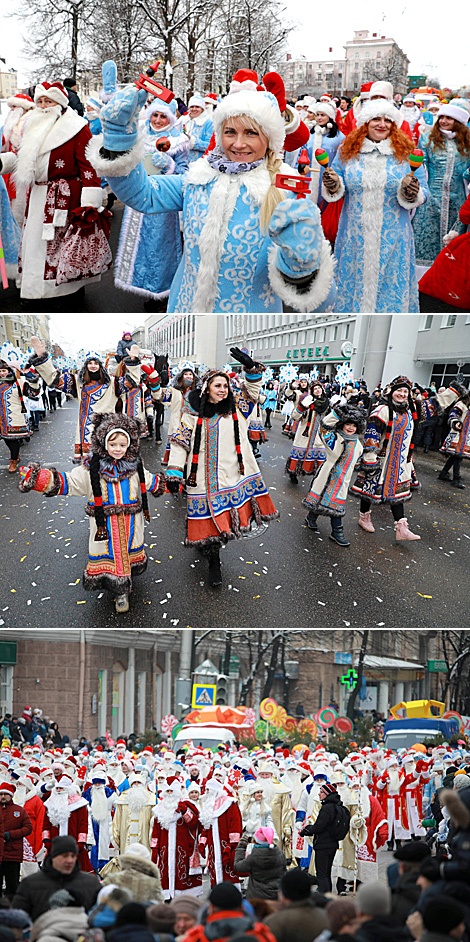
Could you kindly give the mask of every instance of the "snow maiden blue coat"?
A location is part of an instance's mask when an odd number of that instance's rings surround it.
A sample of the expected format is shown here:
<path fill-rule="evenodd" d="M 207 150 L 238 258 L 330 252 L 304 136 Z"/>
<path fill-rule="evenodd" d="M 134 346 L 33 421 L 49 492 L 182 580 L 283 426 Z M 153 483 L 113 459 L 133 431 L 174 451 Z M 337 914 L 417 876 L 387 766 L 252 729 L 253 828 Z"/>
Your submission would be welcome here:
<path fill-rule="evenodd" d="M 125 89 L 119 102 L 112 102 L 113 108 L 108 128 L 103 120 L 105 153 L 99 151 L 103 142 L 96 138 L 90 145 L 89 156 L 92 163 L 112 184 L 113 191 L 124 203 L 145 214 L 182 211 L 184 242 L 184 253 L 170 291 L 168 313 L 282 312 L 282 301 L 300 312 L 331 311 L 334 303 L 333 261 L 330 248 L 323 236 L 318 208 L 309 200 L 284 199 L 273 212 L 268 235 L 261 232 L 260 209 L 273 181 L 265 158 L 253 163 L 232 164 L 223 158 L 220 164 L 206 156 L 194 162 L 183 176 L 148 177 L 141 163 L 140 144 L 112 159 L 107 159 L 128 144 L 134 144 L 134 136 L 121 129 L 120 101 L 130 111 L 133 106 L 132 94 L 136 89 Z M 285 131 L 276 100 L 267 92 L 239 92 L 225 98 L 237 101 L 230 113 L 258 115 L 262 98 L 272 99 L 277 109 L 277 121 L 281 129 L 276 128 L 278 145 L 273 151 L 276 155 L 283 145 Z M 305 276 L 313 278 L 305 288 Z M 276 110 L 269 102 L 265 110 Z M 281 166 L 286 173 L 291 169 Z"/>

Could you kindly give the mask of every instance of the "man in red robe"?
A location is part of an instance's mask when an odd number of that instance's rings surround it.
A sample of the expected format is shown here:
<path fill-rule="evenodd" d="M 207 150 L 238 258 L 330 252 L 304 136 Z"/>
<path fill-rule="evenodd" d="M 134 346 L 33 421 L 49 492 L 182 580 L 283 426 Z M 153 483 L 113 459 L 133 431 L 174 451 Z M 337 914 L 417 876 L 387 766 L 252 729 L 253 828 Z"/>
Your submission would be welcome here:
<path fill-rule="evenodd" d="M 202 809 L 200 815 L 200 820 L 203 830 L 200 839 L 200 847 L 207 852 L 207 862 L 212 886 L 222 882 L 228 882 L 239 884 L 239 875 L 234 872 L 234 856 L 242 833 L 242 817 L 236 799 L 230 795 L 224 786 L 213 777 L 207 781 L 206 790 L 202 800 Z"/>
<path fill-rule="evenodd" d="M 360 784 L 357 789 L 359 800 L 358 813 L 364 820 L 367 831 L 367 840 L 357 848 L 357 880 L 362 883 L 377 882 L 379 877 L 377 858 L 377 851 L 386 843 L 388 836 L 388 823 L 382 807 L 378 799 L 374 797 L 366 786 Z"/>
<path fill-rule="evenodd" d="M 202 870 L 198 850 L 198 840 L 200 829 L 198 807 L 186 798 L 182 784 L 174 777 L 170 777 L 162 790 L 162 798 L 157 804 L 154 811 L 155 818 L 150 841 L 152 852 L 152 860 L 159 868 L 164 899 L 169 900 L 182 893 L 190 893 L 198 897 L 202 892 Z"/>
<path fill-rule="evenodd" d="M 88 802 L 77 793 L 75 784 L 69 776 L 63 774 L 53 789 L 50 796 L 45 803 L 45 814 L 43 826 L 43 842 L 48 854 L 53 837 L 68 835 L 76 839 L 79 849 L 78 859 L 81 871 L 93 872 L 86 848 L 88 829 Z"/>

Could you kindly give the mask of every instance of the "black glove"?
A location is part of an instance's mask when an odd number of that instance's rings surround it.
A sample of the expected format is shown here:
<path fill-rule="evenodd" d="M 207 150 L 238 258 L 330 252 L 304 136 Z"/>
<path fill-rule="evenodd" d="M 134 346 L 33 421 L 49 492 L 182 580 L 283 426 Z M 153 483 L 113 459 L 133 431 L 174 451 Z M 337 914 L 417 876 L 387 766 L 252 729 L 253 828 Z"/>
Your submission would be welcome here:
<path fill-rule="evenodd" d="M 308 825 L 300 831 L 300 836 L 303 837 L 309 837 L 314 835 L 314 825 Z"/>
<path fill-rule="evenodd" d="M 6 842 L 10 841 L 11 837 L 10 838 L 10 833 L 9 831 L 5 831 L 4 834 L 4 838 L 5 842 Z"/>
<path fill-rule="evenodd" d="M 237 347 L 232 347 L 234 348 L 230 348 L 230 353 L 234 359 L 241 363 L 244 367 L 246 369 L 250 370 L 254 367 L 255 363 L 252 358 Z"/>
<path fill-rule="evenodd" d="M 173 494 L 179 494 L 180 484 L 182 483 L 181 479 L 177 478 L 171 478 L 167 476 L 166 481 L 166 485 L 169 492 Z"/>

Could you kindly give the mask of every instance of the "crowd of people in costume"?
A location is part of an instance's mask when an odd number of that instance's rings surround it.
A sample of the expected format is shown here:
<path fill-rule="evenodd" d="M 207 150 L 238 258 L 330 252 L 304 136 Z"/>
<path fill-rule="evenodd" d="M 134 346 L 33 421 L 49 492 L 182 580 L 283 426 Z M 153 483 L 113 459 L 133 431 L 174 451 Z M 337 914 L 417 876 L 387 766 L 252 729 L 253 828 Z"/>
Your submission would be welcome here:
<path fill-rule="evenodd" d="M 124 334 L 116 350 L 117 370 L 110 376 L 97 351 L 85 352 L 80 370 L 59 369 L 40 338 L 32 337 L 33 352 L 18 371 L 8 361 L 0 361 L 0 433 L 11 453 L 9 472 L 19 471 L 21 492 L 37 491 L 48 496 L 85 497 L 90 524 L 88 562 L 82 579 L 85 589 L 113 591 L 117 613 L 128 612 L 133 578 L 148 567 L 143 528 L 152 515 L 148 495 L 181 494 L 186 498 L 185 545 L 199 550 L 208 560 L 208 584 L 214 588 L 222 584 L 220 549 L 242 536 L 257 535 L 279 514 L 257 463 L 274 413 L 283 400 L 289 411 L 282 429 L 293 439 L 284 470 L 294 485 L 301 474 L 313 476 L 304 503 L 308 511 L 305 522 L 310 531 L 319 533 L 318 517 L 330 518 L 332 540 L 343 548 L 351 545 L 343 528 L 349 493 L 360 499 L 358 525 L 365 533 L 375 532 L 371 509 L 389 505 L 398 541 L 421 540 L 411 528 L 404 509 L 420 486 L 414 463 L 414 446 L 439 449 L 447 457 L 438 479 L 464 490 L 461 467 L 470 454 L 470 393 L 462 383 L 455 381 L 446 387 L 420 387 L 401 374 L 370 394 L 363 382 L 340 384 L 303 375 L 287 384 L 265 379 L 266 367 L 237 347 L 229 352 L 241 368 L 206 369 L 200 377 L 194 364 L 182 364 L 170 382 L 168 357 L 149 357 L 144 361 L 130 335 Z M 39 395 L 40 381 L 54 391 L 79 400 L 73 460 L 77 468 L 60 470 L 35 463 L 20 466 L 20 446 L 30 438 L 23 395 Z M 159 470 L 147 470 L 141 457 L 141 440 L 154 435 L 160 443 L 164 406 L 169 406 L 168 438 Z"/>
<path fill-rule="evenodd" d="M 239 742 L 220 745 L 214 753 L 190 740 L 175 753 L 172 739 L 137 751 L 133 737 L 113 740 L 107 737 L 53 748 L 42 736 L 21 744 L 4 737 L 0 750 L 0 872 L 1 876 L 0 935 L 4 940 L 23 937 L 22 930 L 31 930 L 30 938 L 91 942 L 163 942 L 252 938 L 266 942 L 339 938 L 367 942 L 385 938 L 391 942 L 441 942 L 464 938 L 470 927 L 468 842 L 470 829 L 470 752 L 466 739 L 427 748 L 420 743 L 394 752 L 378 741 L 360 748 L 354 740 L 345 744 L 342 758 L 324 743 L 246 747 Z M 386 874 L 377 865 L 380 850 L 392 852 Z"/>
<path fill-rule="evenodd" d="M 114 268 L 115 286 L 140 295 L 147 310 L 177 312 L 277 312 L 287 305 L 300 312 L 419 312 L 418 280 L 423 275 L 422 291 L 464 311 L 468 306 L 466 276 L 468 207 L 467 196 L 470 165 L 470 102 L 466 99 L 421 102 L 408 95 L 399 107 L 390 81 L 365 82 L 355 100 L 305 96 L 294 104 L 287 101 L 282 77 L 274 71 L 262 76 L 246 68 L 234 73 L 227 96 L 192 94 L 187 105 L 158 82 L 152 95 L 147 86 L 130 85 L 92 96 L 80 115 L 62 81 L 45 81 L 35 86 L 34 97 L 20 93 L 11 97 L 3 134 L 0 187 L 1 224 L 8 276 L 17 278 L 23 307 L 72 295 L 77 302 L 87 283 L 98 281 L 113 263 L 108 240 L 115 197 L 125 204 Z M 409 158 L 417 147 L 422 158 Z M 305 173 L 310 181 L 304 193 Z"/>

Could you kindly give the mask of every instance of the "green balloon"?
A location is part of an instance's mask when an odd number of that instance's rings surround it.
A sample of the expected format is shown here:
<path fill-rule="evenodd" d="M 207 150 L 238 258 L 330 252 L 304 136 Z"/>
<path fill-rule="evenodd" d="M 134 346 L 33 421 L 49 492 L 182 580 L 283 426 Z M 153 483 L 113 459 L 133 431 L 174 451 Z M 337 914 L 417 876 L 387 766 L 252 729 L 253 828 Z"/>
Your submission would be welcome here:
<path fill-rule="evenodd" d="M 178 733 L 182 728 L 183 727 L 183 723 L 178 723 L 177 725 L 172 728 L 171 735 L 172 739 L 175 739 Z"/>

